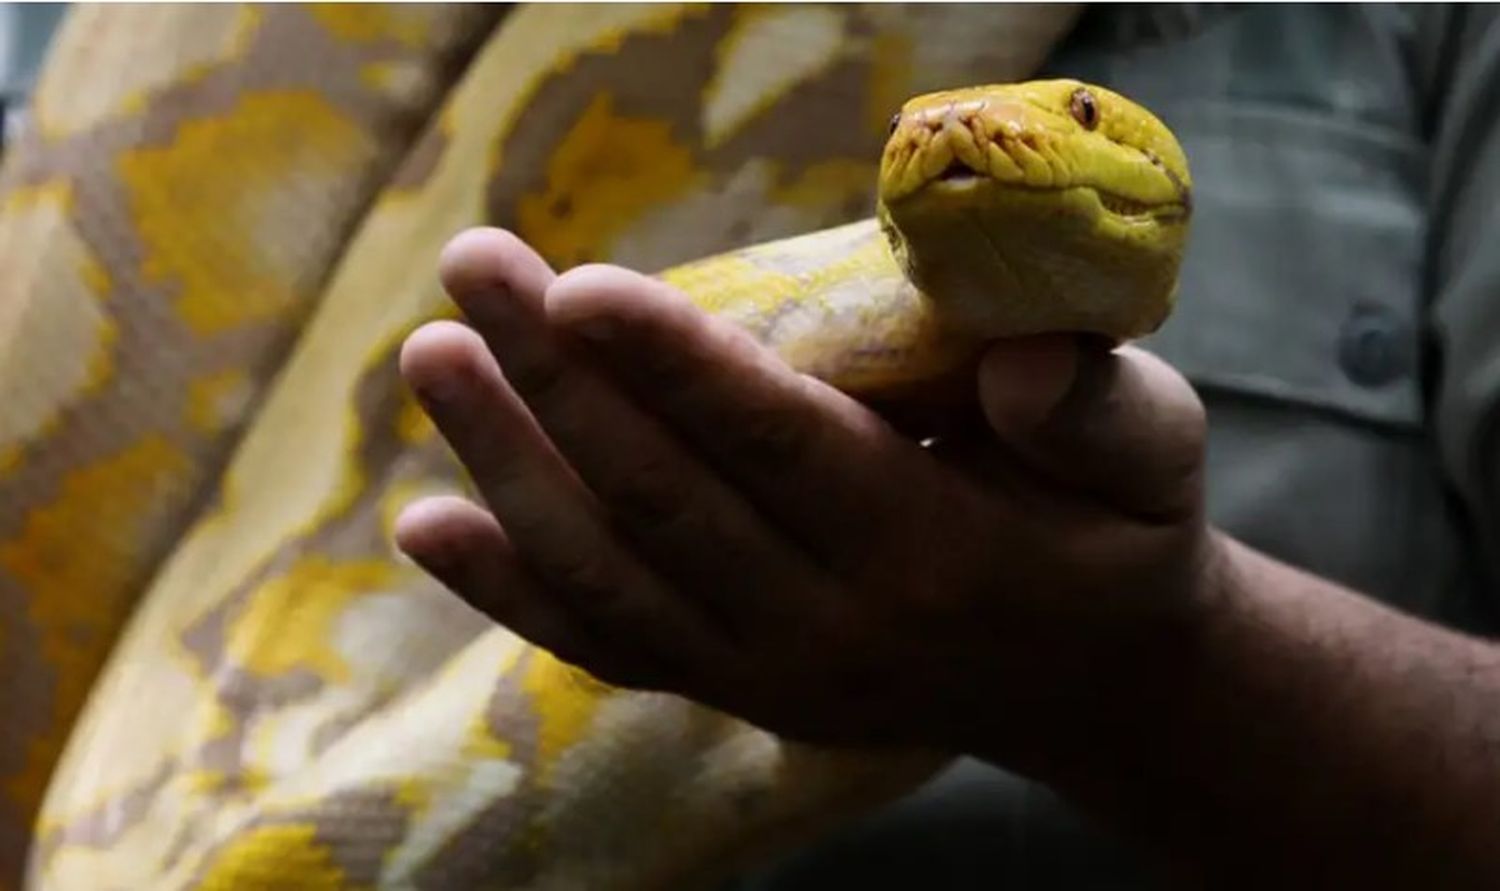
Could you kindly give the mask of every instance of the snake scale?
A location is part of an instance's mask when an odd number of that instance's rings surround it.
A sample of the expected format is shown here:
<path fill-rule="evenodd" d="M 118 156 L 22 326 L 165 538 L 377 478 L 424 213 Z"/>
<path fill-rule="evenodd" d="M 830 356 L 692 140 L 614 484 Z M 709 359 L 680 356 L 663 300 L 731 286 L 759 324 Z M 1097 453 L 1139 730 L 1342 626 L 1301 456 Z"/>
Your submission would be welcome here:
<path fill-rule="evenodd" d="M 919 100 L 889 124 L 905 97 L 964 83 L 1028 78 L 1077 15 L 1073 7 L 265 5 L 73 7 L 48 56 L 25 133 L 0 168 L 0 642 L 0 889 L 454 888 L 649 889 L 703 886 L 917 784 L 945 761 L 939 754 L 835 752 L 800 746 L 673 696 L 608 688 L 474 614 L 393 550 L 394 514 L 417 495 L 467 490 L 461 471 L 397 377 L 395 350 L 413 327 L 449 312 L 432 272 L 442 242 L 467 225 L 512 228 L 560 268 L 595 259 L 659 270 L 710 308 L 754 328 L 800 369 L 875 390 L 913 355 L 945 361 L 962 350 L 851 350 L 838 332 L 856 318 L 866 347 L 929 336 L 915 287 L 960 295 L 1000 275 L 1035 299 L 992 319 L 977 299 L 956 330 L 999 333 L 1058 324 L 1135 336 L 1162 320 L 1186 226 L 1152 203 L 1186 196 L 1186 168 L 1166 128 L 1116 95 L 1053 82 Z M 1005 250 L 977 245 L 995 263 L 968 281 L 941 257 L 996 223 L 959 231 L 921 185 L 980 195 L 1005 168 L 1014 187 Z M 876 177 L 887 200 L 873 219 Z"/>

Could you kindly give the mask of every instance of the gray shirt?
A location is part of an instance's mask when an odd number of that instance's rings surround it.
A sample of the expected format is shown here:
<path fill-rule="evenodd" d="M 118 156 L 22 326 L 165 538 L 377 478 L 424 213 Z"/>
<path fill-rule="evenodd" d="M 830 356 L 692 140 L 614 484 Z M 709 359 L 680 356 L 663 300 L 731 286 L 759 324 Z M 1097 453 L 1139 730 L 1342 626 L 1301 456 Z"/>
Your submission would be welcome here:
<path fill-rule="evenodd" d="M 1208 499 L 1212 521 L 1246 543 L 1406 610 L 1483 633 L 1494 628 L 1500 557 L 1500 151 L 1500 25 L 1495 7 L 1294 5 L 1215 8 L 1102 7 L 1088 14 L 1048 64 L 1051 72 L 1109 85 L 1154 110 L 1175 130 L 1190 158 L 1195 185 L 1195 219 L 1175 315 L 1147 344 L 1192 379 L 1209 408 Z M 865 888 L 1122 888 L 1150 886 L 1129 854 L 1089 828 L 1044 789 L 974 761 L 964 761 L 916 794 L 742 884 L 744 889 Z"/>

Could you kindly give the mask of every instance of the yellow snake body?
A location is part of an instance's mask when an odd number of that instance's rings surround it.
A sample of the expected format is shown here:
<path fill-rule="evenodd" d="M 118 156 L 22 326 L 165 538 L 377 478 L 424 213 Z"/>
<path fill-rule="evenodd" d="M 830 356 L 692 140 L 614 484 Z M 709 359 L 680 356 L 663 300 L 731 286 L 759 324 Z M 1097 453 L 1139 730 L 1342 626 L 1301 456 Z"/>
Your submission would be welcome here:
<path fill-rule="evenodd" d="M 465 489 L 461 473 L 398 379 L 394 351 L 414 325 L 448 312 L 432 273 L 439 246 L 467 225 L 505 224 L 559 265 L 606 259 L 659 270 L 706 308 L 744 325 L 796 367 L 857 393 L 879 395 L 953 371 L 991 336 L 1059 327 L 1133 338 L 1165 317 L 1186 228 L 1187 169 L 1168 131 L 1141 108 L 1091 87 L 1101 117 L 1088 125 L 1071 108 L 1076 83 L 1026 83 L 912 100 L 889 134 L 890 111 L 904 97 L 953 83 L 1026 77 L 1075 14 L 1067 7 L 922 12 L 873 7 L 525 6 L 500 18 L 494 9 L 210 6 L 76 8 L 57 41 L 37 92 L 34 128 L 0 171 L 0 527 L 0 679 L 16 730 L 0 740 L 0 885 L 41 889 L 413 888 L 658 889 L 706 884 L 917 783 L 946 760 L 938 754 L 829 751 L 801 746 L 675 697 L 607 688 L 477 616 L 393 551 L 393 516 L 416 495 Z M 821 141 L 780 121 L 818 121 Z"/>

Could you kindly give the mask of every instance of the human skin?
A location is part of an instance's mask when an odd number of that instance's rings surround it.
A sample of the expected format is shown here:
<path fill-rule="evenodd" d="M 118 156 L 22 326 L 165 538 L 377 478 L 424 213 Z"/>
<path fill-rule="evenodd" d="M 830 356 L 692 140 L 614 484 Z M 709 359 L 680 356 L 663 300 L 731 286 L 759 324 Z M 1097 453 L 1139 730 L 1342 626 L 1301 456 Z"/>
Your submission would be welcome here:
<path fill-rule="evenodd" d="M 1203 410 L 1191 387 L 1165 363 L 1138 349 L 1108 350 L 1067 337 L 1033 337 L 994 346 L 977 370 L 974 418 L 928 449 L 852 398 L 792 371 L 738 330 L 704 315 L 666 285 L 617 267 L 584 267 L 559 276 L 514 235 L 478 229 L 457 237 L 443 254 L 440 276 L 468 323 L 436 322 L 412 334 L 401 355 L 405 378 L 476 481 L 484 507 L 450 497 L 414 503 L 397 524 L 399 546 L 456 593 L 514 631 L 611 683 L 676 692 L 801 740 L 863 746 L 920 745 L 970 753 L 1050 784 L 1096 818 L 1150 850 L 1175 877 L 1221 885 L 1339 880 L 1379 886 L 1493 886 L 1500 875 L 1500 757 L 1500 653 L 1488 643 L 1438 628 L 1257 553 L 1209 526 L 1203 514 Z"/>

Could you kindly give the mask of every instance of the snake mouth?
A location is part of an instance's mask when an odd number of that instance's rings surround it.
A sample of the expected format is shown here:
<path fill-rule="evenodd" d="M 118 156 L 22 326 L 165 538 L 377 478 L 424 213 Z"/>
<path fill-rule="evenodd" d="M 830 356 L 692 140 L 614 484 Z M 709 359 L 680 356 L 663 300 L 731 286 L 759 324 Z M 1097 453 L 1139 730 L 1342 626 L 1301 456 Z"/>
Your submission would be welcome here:
<path fill-rule="evenodd" d="M 935 179 L 939 182 L 961 185 L 974 183 L 988 175 L 973 168 L 960 159 L 954 158 L 938 175 Z"/>
<path fill-rule="evenodd" d="M 1096 189 L 1101 204 L 1107 211 L 1120 216 L 1143 216 L 1164 206 L 1162 205 L 1154 205 L 1121 196 L 1117 194 Z"/>
<path fill-rule="evenodd" d="M 1101 209 L 1111 215 L 1131 220 L 1168 219 L 1188 216 L 1191 211 L 1190 189 L 1151 153 L 1143 152 L 1141 157 L 1157 169 L 1170 185 L 1159 198 L 1131 195 L 1094 183 L 1057 178 L 1050 182 L 1034 182 L 1026 166 L 1026 153 L 1036 151 L 1023 140 L 997 135 L 976 144 L 973 148 L 954 144 L 972 137 L 965 133 L 941 144 L 923 146 L 911 152 L 901 183 L 887 192 L 887 203 L 897 204 L 917 198 L 923 193 L 969 194 L 986 185 L 1005 191 L 1056 192 L 1084 189 L 1096 195 Z M 923 171 L 919 154 L 947 154 L 936 171 Z"/>
<path fill-rule="evenodd" d="M 1146 202 L 1130 198 L 1105 190 L 1095 189 L 1100 205 L 1108 212 L 1116 216 L 1131 219 L 1153 218 L 1159 221 L 1175 219 L 1185 219 L 1191 214 L 1191 202 L 1188 192 L 1182 192 L 1179 200 L 1167 202 Z"/>
<path fill-rule="evenodd" d="M 1096 197 L 1100 207 L 1107 213 L 1127 220 L 1140 221 L 1155 220 L 1161 222 L 1189 218 L 1191 211 L 1191 203 L 1188 191 L 1180 190 L 1178 199 L 1164 202 L 1150 202 L 1126 196 L 1110 190 L 1093 187 L 1062 184 L 1055 186 L 1030 186 L 1024 183 L 1004 180 L 975 169 L 956 157 L 942 171 L 908 198 L 929 190 L 953 193 L 967 192 L 987 183 L 998 189 L 1033 192 L 1061 192 L 1073 188 L 1084 188 Z"/>

